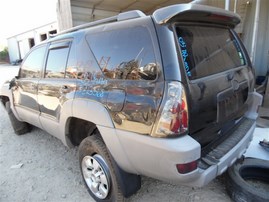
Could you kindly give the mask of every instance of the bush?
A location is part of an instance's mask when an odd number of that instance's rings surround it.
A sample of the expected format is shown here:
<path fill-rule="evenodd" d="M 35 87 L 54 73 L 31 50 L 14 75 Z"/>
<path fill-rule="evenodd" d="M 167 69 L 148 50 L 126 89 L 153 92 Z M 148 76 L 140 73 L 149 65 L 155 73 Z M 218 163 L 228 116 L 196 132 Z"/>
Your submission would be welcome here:
<path fill-rule="evenodd" d="M 0 53 L 0 61 L 4 62 L 8 62 L 9 60 L 8 48 L 7 47 L 2 51 Z"/>

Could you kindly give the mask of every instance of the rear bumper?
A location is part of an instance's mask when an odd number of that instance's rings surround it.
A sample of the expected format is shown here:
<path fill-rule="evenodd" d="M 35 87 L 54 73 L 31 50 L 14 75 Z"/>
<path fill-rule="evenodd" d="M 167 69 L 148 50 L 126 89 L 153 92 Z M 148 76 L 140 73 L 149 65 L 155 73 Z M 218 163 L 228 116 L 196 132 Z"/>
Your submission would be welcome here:
<path fill-rule="evenodd" d="M 248 129 L 243 138 L 231 149 L 222 157 L 220 158 L 218 163 L 209 167 L 204 170 L 200 168 L 186 174 L 179 174 L 176 168 L 176 164 L 181 164 L 191 162 L 201 158 L 201 149 L 200 144 L 191 137 L 187 135 L 182 137 L 170 139 L 154 138 L 120 130 L 111 129 L 100 127 L 99 129 L 106 144 L 119 166 L 128 172 L 147 176 L 174 184 L 182 184 L 192 186 L 198 186 L 200 187 L 207 184 L 217 176 L 220 175 L 239 158 L 243 155 L 249 145 L 252 138 L 256 123 L 255 121 L 251 121 Z"/>
<path fill-rule="evenodd" d="M 193 181 L 187 184 L 194 186 L 202 186 L 207 184 L 216 177 L 224 173 L 227 169 L 229 167 L 239 158 L 243 155 L 250 144 L 251 140 L 252 140 L 254 131 L 256 126 L 256 122 L 250 122 L 249 128 L 243 138 L 230 150 L 222 157 L 220 158 L 218 163 L 214 165 L 213 165 L 208 168 L 204 170 L 200 168 L 200 173 L 198 177 Z M 238 133 L 238 130 L 243 130 L 244 130 L 245 125 L 241 125 L 234 133 Z"/>
<path fill-rule="evenodd" d="M 232 143 L 235 136 L 237 143 L 223 150 L 223 145 L 222 143 L 218 146 L 216 148 L 223 151 L 217 163 L 214 164 L 205 169 L 198 168 L 190 173 L 185 174 L 181 174 L 177 172 L 176 164 L 182 164 L 201 159 L 201 147 L 199 143 L 190 136 L 188 135 L 176 138 L 153 138 L 149 136 L 136 134 L 136 133 L 99 126 L 97 126 L 108 148 L 119 166 L 126 171 L 132 173 L 147 176 L 174 184 L 182 184 L 192 186 L 201 186 L 205 185 L 219 175 L 220 175 L 239 158 L 244 154 L 252 139 L 256 123 L 255 119 L 249 119 L 251 113 L 256 114 L 254 107 L 249 106 L 253 111 L 248 113 L 244 119 L 233 132 L 224 142 L 227 146 Z M 255 101 L 253 101 L 254 106 Z"/>

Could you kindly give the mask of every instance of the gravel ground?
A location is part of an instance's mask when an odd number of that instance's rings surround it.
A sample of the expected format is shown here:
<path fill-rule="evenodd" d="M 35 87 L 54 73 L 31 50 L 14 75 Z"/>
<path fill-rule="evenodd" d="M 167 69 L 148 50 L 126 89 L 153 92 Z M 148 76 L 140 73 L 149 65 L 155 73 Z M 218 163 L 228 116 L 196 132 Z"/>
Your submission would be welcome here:
<path fill-rule="evenodd" d="M 55 138 L 38 128 L 34 128 L 30 133 L 20 136 L 15 135 L 12 128 L 4 108 L 0 105 L 0 113 L 1 117 L 0 126 L 0 202 L 37 202 L 41 201 L 58 202 L 84 202 L 94 201 L 87 192 L 82 180 L 79 169 L 77 148 L 70 149 L 64 146 L 61 141 Z M 169 184 L 146 177 L 142 177 L 142 187 L 138 192 L 126 201 L 158 201 L 162 202 L 167 201 L 202 201 L 206 202 L 210 201 L 223 202 L 231 201 L 225 190 L 222 177 L 216 179 L 203 188 L 195 188 Z M 0 65 L 0 84 L 6 80 L 14 76 L 19 69 L 16 67 L 9 67 Z"/>

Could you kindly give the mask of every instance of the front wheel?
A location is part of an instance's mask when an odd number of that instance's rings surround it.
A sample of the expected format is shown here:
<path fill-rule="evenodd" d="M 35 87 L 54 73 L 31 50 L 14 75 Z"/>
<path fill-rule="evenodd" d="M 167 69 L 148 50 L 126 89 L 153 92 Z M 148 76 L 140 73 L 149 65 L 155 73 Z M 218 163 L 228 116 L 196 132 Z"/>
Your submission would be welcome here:
<path fill-rule="evenodd" d="M 83 179 L 90 194 L 96 201 L 123 201 L 124 199 L 123 195 L 119 186 L 118 181 L 114 169 L 112 165 L 112 159 L 103 141 L 100 137 L 96 135 L 92 135 L 84 139 L 81 143 L 79 147 L 79 157 L 80 167 Z"/>

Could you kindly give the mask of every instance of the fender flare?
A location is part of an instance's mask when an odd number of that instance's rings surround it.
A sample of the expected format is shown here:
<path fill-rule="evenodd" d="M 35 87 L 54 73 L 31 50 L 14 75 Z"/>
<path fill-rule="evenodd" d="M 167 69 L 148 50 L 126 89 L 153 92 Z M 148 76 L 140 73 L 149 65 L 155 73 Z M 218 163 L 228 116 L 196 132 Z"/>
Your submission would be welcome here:
<path fill-rule="evenodd" d="M 61 130 L 61 134 L 64 134 L 62 141 L 68 146 L 71 147 L 73 146 L 69 139 L 66 131 L 68 131 L 68 123 L 71 117 L 75 117 L 87 121 L 91 122 L 95 124 L 99 130 L 103 140 L 112 157 L 112 162 L 115 169 L 116 174 L 119 179 L 119 184 L 124 196 L 129 197 L 140 189 L 141 185 L 141 179 L 139 175 L 126 172 L 119 166 L 114 157 L 120 157 L 119 163 L 121 163 L 130 167 L 128 159 L 124 152 L 121 151 L 122 147 L 119 141 L 114 129 L 115 127 L 112 121 L 112 119 L 107 109 L 102 104 L 95 101 L 84 99 L 75 99 L 64 103 L 60 121 Z"/>
<path fill-rule="evenodd" d="M 106 108 L 105 109 L 104 105 L 98 102 L 90 100 L 84 99 L 75 99 L 73 102 L 73 104 L 72 109 L 73 109 L 72 113 L 74 117 L 78 117 L 82 119 L 87 120 L 98 125 L 107 127 L 114 128 L 114 124 L 113 123 L 110 115 Z"/>
<path fill-rule="evenodd" d="M 0 96 L 8 97 L 8 98 L 10 102 L 10 107 L 13 112 L 14 116 L 20 121 L 24 121 L 18 116 L 18 114 L 14 106 L 14 101 L 12 93 L 12 88 L 11 90 L 9 86 L 10 84 L 11 83 L 7 82 L 5 83 L 4 83 L 0 90 Z"/>
<path fill-rule="evenodd" d="M 115 128 L 114 124 L 110 115 L 108 111 L 104 106 L 104 105 L 98 102 L 92 100 L 84 99 L 74 99 L 64 103 L 62 107 L 62 111 L 60 121 L 60 133 L 63 134 L 62 141 L 69 147 L 74 147 L 67 136 L 68 126 L 69 119 L 73 117 L 77 118 L 94 123 L 97 127 L 99 126 L 111 128 Z"/>

